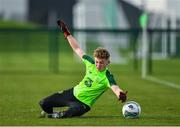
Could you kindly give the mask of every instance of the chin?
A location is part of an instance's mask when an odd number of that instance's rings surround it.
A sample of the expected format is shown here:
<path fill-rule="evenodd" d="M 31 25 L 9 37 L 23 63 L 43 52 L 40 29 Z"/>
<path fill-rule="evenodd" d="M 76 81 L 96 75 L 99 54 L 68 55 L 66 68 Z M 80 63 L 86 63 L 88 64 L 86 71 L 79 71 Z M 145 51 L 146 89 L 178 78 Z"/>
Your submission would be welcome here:
<path fill-rule="evenodd" d="M 98 71 L 101 71 L 101 69 L 97 68 Z"/>
<path fill-rule="evenodd" d="M 98 71 L 103 71 L 105 69 L 98 69 Z"/>

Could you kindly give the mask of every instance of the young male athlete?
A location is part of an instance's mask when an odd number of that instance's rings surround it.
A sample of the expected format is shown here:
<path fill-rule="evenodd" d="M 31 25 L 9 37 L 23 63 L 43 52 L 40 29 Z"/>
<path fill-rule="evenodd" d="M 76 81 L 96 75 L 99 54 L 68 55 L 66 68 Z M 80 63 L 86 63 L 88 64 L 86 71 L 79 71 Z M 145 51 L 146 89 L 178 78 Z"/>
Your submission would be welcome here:
<path fill-rule="evenodd" d="M 44 114 L 47 114 L 48 119 L 49 118 L 65 118 L 69 117 L 80 116 L 84 114 L 90 110 L 92 106 L 101 95 L 109 88 L 113 91 L 120 101 L 125 102 L 127 98 L 126 93 L 127 95 L 127 92 L 123 92 L 116 83 L 114 79 L 112 74 L 109 71 L 107 67 L 109 65 L 110 61 L 110 55 L 108 51 L 106 49 L 102 48 L 97 48 L 94 52 L 94 59 L 84 53 L 82 49 L 79 47 L 78 43 L 74 37 L 73 37 L 68 29 L 68 28 L 62 20 L 58 20 L 58 24 L 60 28 L 64 34 L 64 36 L 68 41 L 73 50 L 81 59 L 85 65 L 86 67 L 86 72 L 84 77 L 80 83 L 74 87 L 70 89 L 59 92 L 49 96 L 41 100 L 39 104 L 43 110 L 40 115 L 44 117 L 47 116 Z M 54 112 L 53 109 L 55 107 L 65 107 L 63 106 L 67 106 L 69 107 L 66 111 L 58 112 Z"/>

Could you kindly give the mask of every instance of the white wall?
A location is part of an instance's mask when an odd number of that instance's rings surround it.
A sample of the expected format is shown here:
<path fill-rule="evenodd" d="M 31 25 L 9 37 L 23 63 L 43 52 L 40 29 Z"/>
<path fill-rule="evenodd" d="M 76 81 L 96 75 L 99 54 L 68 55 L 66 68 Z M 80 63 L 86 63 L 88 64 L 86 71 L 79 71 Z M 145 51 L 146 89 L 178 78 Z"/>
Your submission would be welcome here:
<path fill-rule="evenodd" d="M 28 7 L 27 2 L 28 4 L 28 0 L 0 0 L 0 14 L 4 16 L 2 17 L 6 20 L 12 19 L 22 21 L 26 20 L 26 18 Z"/>
<path fill-rule="evenodd" d="M 166 10 L 167 6 L 167 0 L 124 0 L 129 2 L 140 7 L 144 2 L 146 5 L 146 9 L 150 11 L 161 11 Z"/>
<path fill-rule="evenodd" d="M 167 14 L 168 12 L 171 16 L 171 13 L 175 13 L 175 14 L 179 19 L 180 17 L 180 0 L 124 0 L 140 7 L 143 4 L 141 3 L 146 3 L 147 7 L 148 10 L 152 12 L 157 12 L 161 13 L 162 12 Z"/>
<path fill-rule="evenodd" d="M 179 14 L 180 10 L 180 0 L 168 0 L 168 9 L 174 10 L 174 12 L 175 12 L 177 17 L 180 18 L 180 12 Z"/>
<path fill-rule="evenodd" d="M 125 16 L 123 11 L 121 7 L 117 5 L 117 0 L 79 0 L 77 4 L 74 7 L 74 26 L 78 28 L 86 27 L 87 28 L 128 28 L 129 26 L 125 18 Z M 114 24 L 113 22 L 114 20 Z"/>

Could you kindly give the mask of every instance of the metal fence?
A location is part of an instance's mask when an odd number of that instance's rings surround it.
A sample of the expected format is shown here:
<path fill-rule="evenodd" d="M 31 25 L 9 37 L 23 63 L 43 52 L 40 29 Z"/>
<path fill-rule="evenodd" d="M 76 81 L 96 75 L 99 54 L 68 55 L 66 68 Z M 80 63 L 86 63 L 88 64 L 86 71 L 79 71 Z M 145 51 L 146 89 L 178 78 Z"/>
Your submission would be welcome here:
<path fill-rule="evenodd" d="M 68 54 L 72 51 L 68 47 L 69 45 L 64 41 L 66 41 L 60 31 L 56 29 L 0 29 L 0 71 L 19 71 L 17 70 L 36 71 L 49 70 L 55 73 L 58 73 L 61 67 L 61 63 L 63 59 L 60 58 L 60 54 Z M 132 54 L 131 58 L 130 56 L 125 55 L 125 57 L 129 57 L 128 59 L 132 59 L 134 71 L 138 68 L 138 64 L 141 57 L 141 37 L 142 29 L 71 29 L 72 33 L 83 33 L 92 37 L 85 36 L 87 37 L 85 44 L 89 46 L 88 49 L 93 45 L 92 41 L 96 41 L 93 39 L 99 34 L 111 34 L 116 37 L 120 35 L 120 38 L 125 37 L 127 39 L 122 43 L 129 43 L 125 49 L 119 49 L 124 51 Z M 152 65 L 153 53 L 157 52 L 164 53 L 162 47 L 166 47 L 165 49 L 166 57 L 180 57 L 180 30 L 174 29 L 148 29 L 147 31 L 148 35 L 149 49 L 148 48 L 149 54 L 149 72 L 152 72 Z M 115 44 L 121 41 L 118 37 Z M 176 48 L 174 50 L 171 40 Z M 120 45 L 115 45 L 116 48 Z"/>

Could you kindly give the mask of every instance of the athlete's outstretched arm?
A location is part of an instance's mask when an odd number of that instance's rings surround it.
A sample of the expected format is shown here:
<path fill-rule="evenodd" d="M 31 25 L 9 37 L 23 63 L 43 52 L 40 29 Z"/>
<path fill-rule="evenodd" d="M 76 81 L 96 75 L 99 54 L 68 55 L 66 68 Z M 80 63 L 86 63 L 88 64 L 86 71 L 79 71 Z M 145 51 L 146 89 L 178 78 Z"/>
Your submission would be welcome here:
<path fill-rule="evenodd" d="M 118 87 L 120 86 L 116 85 L 113 85 L 112 84 L 111 89 L 115 94 L 118 98 L 120 100 L 123 102 L 125 102 L 127 98 L 127 90 L 126 92 L 122 92 L 124 91 Z"/>
<path fill-rule="evenodd" d="M 77 40 L 71 35 L 67 36 L 67 39 L 72 48 L 77 55 L 81 58 L 82 58 L 82 57 L 85 53 L 84 52 L 80 47 L 78 44 Z"/>
<path fill-rule="evenodd" d="M 62 31 L 63 31 L 64 35 L 64 36 L 68 41 L 74 52 L 81 58 L 82 58 L 82 57 L 85 53 L 84 52 L 80 47 L 78 44 L 77 40 L 72 36 L 67 26 L 62 20 L 58 20 L 57 23 Z"/>

